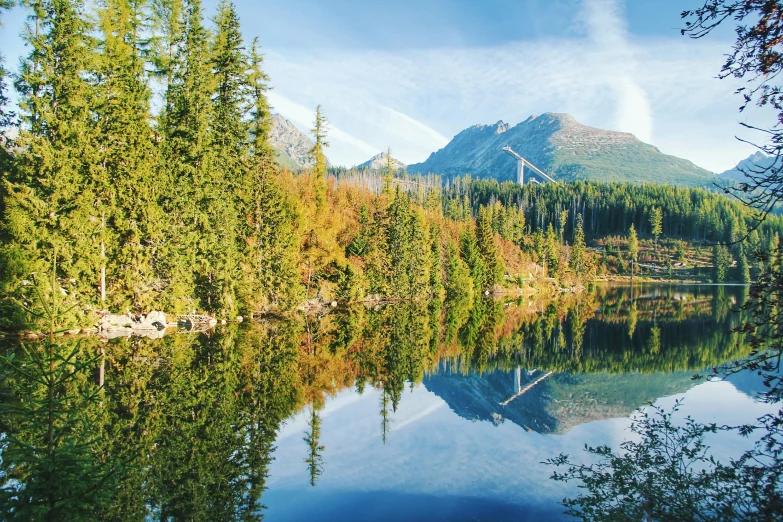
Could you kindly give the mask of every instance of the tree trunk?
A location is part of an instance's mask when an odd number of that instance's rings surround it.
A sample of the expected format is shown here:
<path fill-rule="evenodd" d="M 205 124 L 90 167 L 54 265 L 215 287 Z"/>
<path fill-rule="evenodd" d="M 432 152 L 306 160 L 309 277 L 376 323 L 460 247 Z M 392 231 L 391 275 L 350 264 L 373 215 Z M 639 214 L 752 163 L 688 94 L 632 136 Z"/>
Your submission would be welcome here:
<path fill-rule="evenodd" d="M 106 294 L 106 261 L 105 246 L 105 242 L 103 238 L 105 227 L 105 213 L 102 216 L 102 228 L 101 233 L 102 237 L 101 242 L 101 261 L 100 290 L 101 303 L 103 304 L 105 302 Z"/>

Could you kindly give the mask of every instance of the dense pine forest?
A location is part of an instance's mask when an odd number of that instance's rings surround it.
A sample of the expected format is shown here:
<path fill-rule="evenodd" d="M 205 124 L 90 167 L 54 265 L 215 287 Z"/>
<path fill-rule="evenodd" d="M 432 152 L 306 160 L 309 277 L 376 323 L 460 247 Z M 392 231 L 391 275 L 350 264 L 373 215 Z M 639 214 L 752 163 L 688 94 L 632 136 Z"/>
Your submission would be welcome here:
<path fill-rule="evenodd" d="M 416 201 L 388 177 L 379 195 L 365 188 L 335 183 L 326 168 L 328 122 L 320 107 L 315 111 L 313 156 L 315 167 L 295 176 L 279 168 L 269 141 L 270 109 L 266 94 L 270 87 L 258 41 L 244 43 L 234 5 L 224 0 L 209 23 L 198 0 L 165 0 L 148 3 L 125 0 L 107 0 L 94 11 L 78 0 L 46 0 L 30 3 L 26 41 L 30 50 L 15 81 L 20 110 L 18 117 L 4 113 L 6 127 L 16 127 L 3 151 L 1 270 L 4 300 L 2 328 L 19 326 L 34 291 L 60 291 L 74 308 L 66 323 L 83 324 L 97 309 L 130 312 L 162 308 L 172 312 L 202 310 L 222 318 L 295 308 L 308 300 L 353 301 L 364 297 L 410 299 L 489 290 L 503 281 L 508 269 L 520 271 L 528 260 L 516 246 L 498 239 L 485 221 L 459 222 L 444 218 L 440 205 Z M 47 287 L 43 275 L 55 269 L 57 289 Z M 162 93 L 159 110 L 151 110 L 158 91 Z"/>
<path fill-rule="evenodd" d="M 0 260 L 3 329 L 22 327 L 35 292 L 61 292 L 71 306 L 64 323 L 83 326 L 100 310 L 143 312 L 155 308 L 177 313 L 199 310 L 224 319 L 300 308 L 308 303 L 351 302 L 367 299 L 408 300 L 453 297 L 537 282 L 568 286 L 592 279 L 595 273 L 634 272 L 640 258 L 629 237 L 653 238 L 656 256 L 660 240 L 673 253 L 664 255 L 670 265 L 679 246 L 670 240 L 721 244 L 712 249 L 713 281 L 748 280 L 750 250 L 773 248 L 783 225 L 772 216 L 756 228 L 756 218 L 730 199 L 703 190 L 584 182 L 521 186 L 465 177 L 442 186 L 439 178 L 402 177 L 390 163 L 382 174 L 327 170 L 328 121 L 320 106 L 314 111 L 312 169 L 294 174 L 275 163 L 276 153 L 269 141 L 271 110 L 266 95 L 270 86 L 258 40 L 244 43 L 234 5 L 224 0 L 208 22 L 199 0 L 108 0 L 94 8 L 76 0 L 43 0 L 29 3 L 29 20 L 25 35 L 29 50 L 14 81 L 20 113 L 7 110 L 8 74 L 2 72 L 3 125 Z M 615 235 L 621 240 L 602 243 L 603 252 L 590 246 Z M 748 233 L 750 241 L 743 248 L 735 243 Z M 43 275 L 55 271 L 54 285 Z"/>
<path fill-rule="evenodd" d="M 776 252 L 783 229 L 783 219 L 776 215 L 760 216 L 735 199 L 704 189 L 644 184 L 580 182 L 521 186 L 510 182 L 499 183 L 491 179 L 476 179 L 467 176 L 455 179 L 443 192 L 443 204 L 446 217 L 458 220 L 477 215 L 486 207 L 493 208 L 496 217 L 492 228 L 502 237 L 514 240 L 539 263 L 546 263 L 553 244 L 585 242 L 600 251 L 597 270 L 625 273 L 632 269 L 630 262 L 640 260 L 640 248 L 647 250 L 646 259 L 670 270 L 673 263 L 685 264 L 687 257 L 702 257 L 710 281 L 747 283 L 763 269 L 764 252 Z M 524 224 L 525 236 L 512 237 L 506 225 L 510 222 Z"/>

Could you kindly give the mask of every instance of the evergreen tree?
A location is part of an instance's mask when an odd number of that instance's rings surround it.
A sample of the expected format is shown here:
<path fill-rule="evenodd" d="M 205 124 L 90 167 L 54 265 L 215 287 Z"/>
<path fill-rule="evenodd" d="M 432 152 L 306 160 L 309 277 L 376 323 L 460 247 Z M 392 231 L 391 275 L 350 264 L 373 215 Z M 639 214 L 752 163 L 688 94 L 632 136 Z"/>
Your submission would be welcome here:
<path fill-rule="evenodd" d="M 725 245 L 717 244 L 713 246 L 713 283 L 722 283 L 727 281 L 728 272 L 732 262 L 732 257 L 728 248 Z"/>
<path fill-rule="evenodd" d="M 235 316 L 240 306 L 237 300 L 237 284 L 240 279 L 240 251 L 243 239 L 238 233 L 240 228 L 240 211 L 247 211 L 252 193 L 249 188 L 254 181 L 246 160 L 249 150 L 248 135 L 249 129 L 243 118 L 246 108 L 247 82 L 247 66 L 238 18 L 233 4 L 228 0 L 221 0 L 214 22 L 215 31 L 210 54 L 211 71 L 215 82 L 210 114 L 209 137 L 211 143 L 202 191 L 203 211 L 209 226 L 200 232 L 206 271 L 200 275 L 208 286 L 202 294 L 207 297 L 207 305 L 225 316 Z"/>
<path fill-rule="evenodd" d="M 536 261 L 542 265 L 544 275 L 546 275 L 547 271 L 546 240 L 544 234 L 540 230 L 536 230 L 533 235 L 533 253 L 535 256 Z"/>
<path fill-rule="evenodd" d="M 257 37 L 252 42 L 249 58 L 250 71 L 247 80 L 251 98 L 251 119 L 249 128 L 252 144 L 252 153 L 256 164 L 262 166 L 265 170 L 270 168 L 274 157 L 274 149 L 269 141 L 269 135 L 271 127 L 271 109 L 268 102 L 267 93 L 269 89 L 269 76 L 262 70 L 263 56 L 260 52 Z"/>
<path fill-rule="evenodd" d="M 305 461 L 308 467 L 308 471 L 310 476 L 310 483 L 314 488 L 318 479 L 323 472 L 323 452 L 326 448 L 320 443 L 321 429 L 321 420 L 320 415 L 313 405 L 311 408 L 311 414 L 308 423 L 309 430 L 303 439 L 306 443 L 308 447 L 308 455 Z"/>
<path fill-rule="evenodd" d="M 248 152 L 248 124 L 242 119 L 247 109 L 246 102 L 249 81 L 254 81 L 253 90 L 264 90 L 264 79 L 260 70 L 260 63 L 255 44 L 251 52 L 251 72 L 252 78 L 248 78 L 248 70 L 238 16 L 231 0 L 221 0 L 214 22 L 216 28 L 211 51 L 211 66 L 216 83 L 211 114 L 212 124 L 211 143 L 216 155 L 215 167 L 223 172 L 236 172 L 225 180 L 230 191 L 237 184 L 236 180 L 242 165 L 242 161 Z M 253 138 L 258 139 L 258 135 L 263 133 L 264 119 L 263 114 L 254 118 L 254 129 Z M 260 100 L 257 92 L 253 92 L 254 110 L 258 113 Z"/>
<path fill-rule="evenodd" d="M 222 192 L 213 193 L 214 186 L 210 181 L 210 137 L 209 128 L 212 107 L 213 79 L 209 58 L 208 33 L 204 27 L 200 0 L 187 0 L 184 6 L 184 23 L 175 48 L 175 53 L 171 68 L 171 80 L 166 93 L 166 106 L 160 118 L 160 127 L 163 139 L 161 171 L 167 176 L 168 193 L 164 195 L 163 206 L 170 219 L 172 229 L 177 232 L 165 245 L 165 274 L 168 281 L 167 295 L 175 312 L 181 312 L 199 308 L 213 310 L 220 305 L 211 301 L 219 293 L 213 284 L 216 268 L 209 264 L 214 258 L 214 238 L 209 208 L 214 199 L 222 197 Z"/>
<path fill-rule="evenodd" d="M 8 110 L 8 105 L 9 101 L 7 91 L 8 86 L 6 80 L 9 72 L 5 69 L 5 58 L 0 51 L 0 224 L 5 213 L 4 197 L 5 189 L 2 182 L 8 177 L 8 171 L 11 169 L 12 157 L 10 153 L 11 145 L 11 140 L 7 133 L 15 117 L 14 113 Z M 12 0 L 0 0 L 0 29 L 3 25 L 2 17 L 3 12 L 13 6 Z M 0 240 L 4 240 L 4 235 L 0 226 Z M 2 268 L 2 256 L 0 256 L 0 271 L 4 271 Z M 2 283 L 0 283 L 0 289 L 2 289 Z"/>
<path fill-rule="evenodd" d="M 649 219 L 651 229 L 651 233 L 654 237 L 655 249 L 657 253 L 658 242 L 658 238 L 662 233 L 662 212 L 660 207 L 653 207 Z"/>
<path fill-rule="evenodd" d="M 100 258 L 100 216 L 93 207 L 95 197 L 92 188 L 89 167 L 94 157 L 94 126 L 90 107 L 94 97 L 94 89 L 87 79 L 94 70 L 94 53 L 89 35 L 91 28 L 85 20 L 82 3 L 71 0 L 44 0 L 31 4 L 31 23 L 24 36 L 32 52 L 23 62 L 16 84 L 23 123 L 18 140 L 19 152 L 4 187 L 4 233 L 9 240 L 3 245 L 3 294 L 13 292 L 16 282 L 34 272 L 43 272 L 51 252 L 57 252 L 61 261 L 57 264 L 58 278 L 67 283 L 64 289 L 68 294 L 78 296 L 82 311 L 99 302 Z"/>
<path fill-rule="evenodd" d="M 165 219 L 158 202 L 164 188 L 155 172 L 158 162 L 156 145 L 149 121 L 150 90 L 146 82 L 144 57 L 148 52 L 148 41 L 141 36 L 145 29 L 147 15 L 144 3 L 126 0 L 108 0 L 99 13 L 98 19 L 102 38 L 98 70 L 99 80 L 96 99 L 96 111 L 99 131 L 96 135 L 96 161 L 91 170 L 96 212 L 101 212 L 101 233 L 102 270 L 108 270 L 108 284 L 102 273 L 101 290 L 102 302 L 108 289 L 108 305 L 115 309 L 150 309 L 156 303 L 161 283 L 156 264 L 159 258 L 158 245 L 164 241 Z M 113 262 L 106 266 L 109 257 Z"/>
<path fill-rule="evenodd" d="M 475 232 L 472 227 L 468 227 L 461 235 L 460 248 L 460 256 L 465 262 L 470 270 L 470 276 L 473 281 L 475 290 L 481 292 L 488 288 L 487 282 L 491 277 L 488 273 L 488 269 L 484 262 L 484 260 L 478 245 Z"/>
<path fill-rule="evenodd" d="M 631 224 L 628 234 L 628 254 L 630 259 L 632 263 L 631 275 L 633 280 L 637 260 L 639 253 L 639 246 L 637 234 L 633 224 Z"/>
<path fill-rule="evenodd" d="M 486 268 L 486 279 L 482 282 L 485 289 L 501 283 L 505 270 L 502 259 L 499 255 L 494 233 L 492 229 L 492 207 L 481 207 L 477 220 L 476 231 L 477 244 L 483 260 L 483 264 Z"/>
<path fill-rule="evenodd" d="M 109 418 L 103 405 L 101 389 L 91 378 L 95 368 L 95 346 L 84 346 L 79 342 L 56 340 L 55 332 L 62 328 L 61 314 L 71 303 L 69 297 L 63 297 L 57 275 L 57 256 L 53 254 L 47 271 L 32 277 L 36 292 L 26 311 L 31 315 L 42 318 L 48 333 L 46 342 L 23 345 L 18 358 L 13 352 L 0 356 L 4 370 L 5 398 L 1 409 L 4 433 L 0 445 L 3 457 L 0 463 L 0 514 L 4 520 L 85 520 L 93 517 L 95 508 L 107 501 L 116 482 L 118 464 L 111 454 L 100 451 L 103 442 L 100 435 Z"/>
<path fill-rule="evenodd" d="M 185 25 L 184 16 L 185 8 L 182 0 L 151 0 L 152 46 L 150 57 L 154 67 L 153 73 L 155 77 L 162 81 L 164 86 L 164 92 L 167 92 L 174 79 L 174 72 L 176 65 L 176 56 L 178 47 L 182 41 L 182 33 Z M 173 108 L 168 104 L 173 100 L 166 95 L 166 102 L 165 111 L 169 111 Z"/>
<path fill-rule="evenodd" d="M 328 121 L 323 113 L 322 105 L 318 105 L 316 111 L 314 126 L 311 132 L 314 138 L 314 147 L 309 151 L 315 162 L 313 170 L 313 180 L 316 199 L 317 210 L 321 210 L 325 204 L 326 190 L 327 161 L 324 150 L 329 144 L 326 140 L 326 135 L 328 128 Z"/>
<path fill-rule="evenodd" d="M 739 244 L 736 249 L 737 267 L 737 281 L 746 284 L 751 283 L 750 268 L 743 244 Z"/>
<path fill-rule="evenodd" d="M 577 214 L 576 227 L 575 226 L 574 238 L 571 250 L 570 261 L 571 268 L 579 275 L 585 268 L 586 247 L 581 214 Z"/>
<path fill-rule="evenodd" d="M 559 229 L 560 243 L 565 245 L 565 230 L 567 222 L 568 216 L 568 210 L 562 210 L 559 215 Z"/>
<path fill-rule="evenodd" d="M 386 164 L 383 177 L 383 182 L 382 193 L 387 195 L 391 193 L 393 180 L 394 176 L 395 170 L 393 166 L 391 154 L 391 149 L 390 146 L 387 150 L 386 159 Z"/>
<path fill-rule="evenodd" d="M 371 221 L 368 209 L 366 205 L 362 204 L 359 209 L 357 218 L 358 222 L 358 232 L 347 248 L 347 255 L 354 256 L 362 257 L 370 250 L 372 240 L 370 226 L 371 228 Z"/>
<path fill-rule="evenodd" d="M 243 262 L 244 272 L 242 289 L 244 305 L 250 313 L 270 305 L 286 309 L 298 304 L 303 295 L 299 271 L 300 216 L 290 194 L 283 189 L 275 176 L 274 150 L 269 141 L 271 111 L 266 96 L 269 78 L 262 69 L 263 58 L 259 51 L 257 39 L 252 44 L 249 59 L 249 74 L 247 78 L 251 107 L 249 131 L 251 139 L 248 171 L 243 185 L 238 188 L 238 203 L 243 225 Z"/>
<path fill-rule="evenodd" d="M 412 208 L 410 236 L 407 247 L 410 252 L 407 277 L 408 283 L 407 295 L 408 299 L 417 299 L 430 296 L 428 290 L 430 282 L 432 265 L 432 253 L 429 232 L 423 207 Z"/>
<path fill-rule="evenodd" d="M 389 270 L 387 278 L 389 288 L 392 295 L 411 299 L 419 296 L 424 290 L 429 280 L 429 241 L 423 213 L 412 209 L 409 196 L 405 194 L 397 187 L 394 198 L 386 211 L 386 255 L 389 261 Z"/>
<path fill-rule="evenodd" d="M 442 299 L 444 292 L 443 278 L 442 243 L 440 228 L 437 222 L 432 222 L 429 229 L 430 247 L 429 272 L 430 276 L 429 285 L 431 295 L 437 299 Z"/>
<path fill-rule="evenodd" d="M 446 278 L 445 286 L 447 301 L 463 300 L 472 301 L 473 297 L 473 293 L 474 283 L 470 275 L 470 268 L 467 264 L 459 255 L 457 247 L 453 242 L 448 242 L 446 249 L 446 268 L 445 266 Z"/>
<path fill-rule="evenodd" d="M 8 138 L 5 134 L 6 129 L 10 126 L 14 117 L 13 113 L 8 111 L 7 107 L 8 103 L 6 78 L 9 74 L 5 68 L 5 58 L 0 52 L 0 173 L 4 172 L 9 159 L 7 156 L 6 143 Z M 2 15 L 4 11 L 11 8 L 14 3 L 12 0 L 0 0 L 0 27 L 3 27 Z"/>
<path fill-rule="evenodd" d="M 560 266 L 560 248 L 554 228 L 551 222 L 550 222 L 546 232 L 545 243 L 545 255 L 547 262 L 547 266 L 549 270 L 549 277 L 557 277 Z"/>

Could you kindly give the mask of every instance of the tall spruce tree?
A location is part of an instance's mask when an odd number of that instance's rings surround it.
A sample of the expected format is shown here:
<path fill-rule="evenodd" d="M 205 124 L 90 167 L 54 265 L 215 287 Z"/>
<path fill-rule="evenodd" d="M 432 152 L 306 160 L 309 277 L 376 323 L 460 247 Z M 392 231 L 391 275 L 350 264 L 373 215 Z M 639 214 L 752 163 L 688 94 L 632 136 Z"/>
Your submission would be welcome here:
<path fill-rule="evenodd" d="M 547 228 L 545 238 L 545 254 L 547 265 L 549 271 L 548 276 L 551 277 L 556 277 L 560 268 L 560 244 L 558 243 L 557 236 L 554 230 L 552 223 L 550 222 Z"/>
<path fill-rule="evenodd" d="M 10 137 L 7 133 L 15 117 L 14 113 L 7 108 L 9 102 L 7 90 L 8 88 L 7 80 L 8 72 L 5 68 L 5 57 L 0 52 L 0 222 L 2 222 L 2 217 L 5 213 L 4 196 L 3 180 L 8 176 L 8 172 L 11 168 Z M 0 29 L 3 24 L 2 17 L 3 11 L 12 7 L 13 3 L 11 0 L 0 0 Z M 2 227 L 0 227 L 0 241 L 3 240 Z"/>
<path fill-rule="evenodd" d="M 639 244 L 637 234 L 635 228 L 633 224 L 631 224 L 628 234 L 628 254 L 632 264 L 631 275 L 633 280 L 636 264 L 639 253 Z"/>
<path fill-rule="evenodd" d="M 98 68 L 98 85 L 95 108 L 99 132 L 95 136 L 97 154 L 91 170 L 96 212 L 101 214 L 101 237 L 102 271 L 108 270 L 108 276 L 102 272 L 101 300 L 114 309 L 149 310 L 157 300 L 162 281 L 156 267 L 159 261 L 159 245 L 165 241 L 165 217 L 159 204 L 160 195 L 165 189 L 156 173 L 158 159 L 154 133 L 149 121 L 151 92 L 147 83 L 145 67 L 150 42 L 142 36 L 147 32 L 149 15 L 144 0 L 108 0 L 98 13 L 99 28 L 102 36 Z M 103 298 L 108 290 L 108 300 Z"/>
<path fill-rule="evenodd" d="M 474 289 L 480 292 L 487 288 L 487 281 L 491 278 L 488 274 L 488 269 L 485 263 L 478 244 L 475 231 L 472 227 L 468 227 L 462 234 L 460 240 L 460 255 L 470 269 L 470 276 L 474 283 Z"/>
<path fill-rule="evenodd" d="M 576 274 L 581 274 L 584 268 L 586 253 L 585 235 L 583 228 L 583 222 L 581 214 L 577 214 L 576 224 L 573 243 L 571 248 L 570 265 Z"/>
<path fill-rule="evenodd" d="M 663 222 L 662 211 L 660 207 L 653 207 L 649 217 L 651 232 L 654 238 L 655 250 L 657 254 L 658 240 L 659 236 L 661 235 L 663 231 L 662 226 Z"/>
<path fill-rule="evenodd" d="M 76 0 L 40 0 L 30 4 L 30 22 L 23 36 L 32 51 L 23 62 L 16 84 L 23 125 L 19 138 L 19 150 L 14 167 L 5 182 L 3 227 L 9 241 L 3 246 L 3 293 L 12 293 L 16 282 L 34 272 L 43 272 L 48 259 L 55 250 L 60 258 L 57 276 L 68 295 L 77 295 L 84 311 L 99 300 L 98 287 L 101 261 L 99 244 L 100 216 L 96 215 L 88 166 L 94 154 L 93 143 L 94 126 L 90 109 L 95 90 L 86 78 L 92 76 L 94 54 L 82 3 Z"/>
<path fill-rule="evenodd" d="M 413 217 L 411 211 L 409 197 L 397 187 L 394 197 L 386 211 L 386 228 L 385 233 L 386 243 L 385 247 L 389 261 L 387 279 L 388 286 L 392 295 L 396 297 L 408 297 L 412 286 L 411 275 L 411 265 L 414 261 L 411 242 L 413 231 Z"/>
<path fill-rule="evenodd" d="M 386 159 L 386 165 L 384 170 L 383 179 L 382 194 L 390 194 L 391 192 L 392 186 L 395 170 L 393 166 L 391 154 L 391 149 L 390 146 L 387 150 Z"/>
<path fill-rule="evenodd" d="M 313 169 L 313 180 L 317 209 L 320 210 L 325 203 L 327 166 L 327 161 L 324 150 L 329 144 L 326 140 L 326 133 L 328 129 L 328 121 L 323 112 L 322 105 L 317 105 L 313 129 L 310 131 L 314 138 L 314 145 L 309 154 L 314 158 L 315 162 Z"/>
<path fill-rule="evenodd" d="M 213 103 L 211 112 L 209 165 L 204 180 L 204 211 L 210 226 L 203 231 L 206 272 L 201 274 L 203 282 L 207 285 L 203 294 L 207 297 L 207 306 L 225 316 L 235 316 L 239 308 L 237 300 L 237 285 L 240 279 L 240 238 L 238 234 L 240 224 L 239 209 L 242 205 L 241 197 L 248 198 L 246 190 L 250 176 L 246 159 L 249 153 L 248 126 L 242 117 L 246 110 L 248 89 L 247 63 L 237 14 L 233 3 L 227 0 L 221 0 L 214 22 L 216 28 L 211 50 L 211 69 L 215 79 Z"/>
<path fill-rule="evenodd" d="M 4 160 L 7 169 L 8 157 L 6 153 L 6 142 L 8 138 L 5 134 L 6 129 L 9 127 L 15 115 L 7 109 L 8 102 L 6 77 L 9 75 L 5 67 L 5 56 L 0 52 L 0 173 L 2 173 L 4 168 Z M 2 15 L 4 11 L 11 8 L 14 4 L 12 0 L 0 0 L 0 27 L 3 27 Z"/>
<path fill-rule="evenodd" d="M 486 268 L 486 277 L 483 283 L 484 288 L 488 288 L 500 283 L 502 280 L 505 268 L 496 243 L 495 234 L 492 228 L 493 216 L 492 207 L 487 206 L 480 208 L 476 224 L 476 232 L 477 244 L 480 252 L 483 259 L 483 263 Z"/>
<path fill-rule="evenodd" d="M 251 312 L 270 305 L 288 309 L 298 303 L 304 293 L 299 272 L 299 245 L 300 241 L 299 218 L 294 201 L 280 184 L 275 175 L 274 150 L 269 141 L 271 109 L 266 96 L 269 78 L 262 69 L 263 57 L 259 51 L 257 39 L 252 44 L 249 56 L 249 72 L 247 80 L 251 102 L 249 175 L 245 177 L 247 184 L 239 188 L 239 202 L 244 230 L 244 250 L 243 257 L 245 305 Z"/>
<path fill-rule="evenodd" d="M 200 0 L 189 0 L 185 3 L 183 28 L 176 45 L 176 50 L 171 66 L 171 80 L 166 93 L 166 105 L 160 119 L 162 138 L 162 158 L 161 173 L 167 177 L 168 192 L 164 195 L 163 206 L 169 217 L 173 234 L 164 246 L 165 272 L 168 284 L 167 295 L 175 312 L 187 311 L 197 308 L 215 309 L 220 304 L 213 301 L 217 293 L 213 281 L 216 267 L 211 265 L 214 242 L 209 240 L 211 226 L 208 209 L 213 199 L 221 196 L 210 192 L 214 187 L 210 180 L 210 137 L 209 128 L 212 106 L 213 80 L 209 57 L 208 32 L 204 26 Z"/>
<path fill-rule="evenodd" d="M 249 72 L 247 80 L 251 104 L 251 118 L 249 130 L 251 136 L 252 152 L 256 164 L 263 164 L 265 169 L 271 168 L 271 164 L 275 156 L 274 149 L 269 141 L 271 125 L 271 108 L 268 101 L 267 93 L 269 89 L 269 76 L 263 71 L 263 56 L 259 50 L 258 38 L 255 38 L 252 43 L 249 55 Z"/>
<path fill-rule="evenodd" d="M 737 270 L 737 282 L 747 284 L 751 282 L 750 269 L 744 245 L 741 243 L 736 246 Z"/>
<path fill-rule="evenodd" d="M 182 33 L 184 29 L 184 7 L 183 0 L 151 0 L 152 46 L 150 57 L 154 66 L 153 73 L 163 84 L 166 93 L 173 80 L 175 61 L 178 46 L 181 42 Z M 166 96 L 166 102 L 165 110 L 172 110 L 168 103 L 171 99 Z"/>

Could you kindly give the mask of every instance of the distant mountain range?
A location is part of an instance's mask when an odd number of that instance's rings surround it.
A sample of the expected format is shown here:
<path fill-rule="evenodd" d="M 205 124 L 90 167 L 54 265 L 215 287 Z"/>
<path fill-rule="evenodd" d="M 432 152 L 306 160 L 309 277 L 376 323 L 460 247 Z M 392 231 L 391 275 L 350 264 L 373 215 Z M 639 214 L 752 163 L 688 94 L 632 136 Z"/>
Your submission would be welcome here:
<path fill-rule="evenodd" d="M 701 168 L 687 160 L 662 153 L 654 146 L 640 141 L 633 134 L 599 129 L 580 124 L 571 115 L 560 113 L 546 113 L 539 116 L 531 116 L 513 127 L 502 121 L 489 125 L 474 125 L 460 132 L 443 148 L 431 154 L 425 162 L 408 165 L 392 157 L 396 169 L 407 169 L 408 173 L 439 174 L 446 179 L 469 174 L 475 177 L 495 178 L 500 181 L 516 181 L 516 161 L 501 150 L 507 145 L 536 166 L 559 181 L 588 180 L 606 182 L 652 183 L 682 186 L 709 186 L 721 179 L 741 181 L 745 179 L 743 171 L 768 167 L 773 160 L 759 151 L 742 162 L 735 168 L 718 175 Z M 315 162 L 308 152 L 314 147 L 310 137 L 281 115 L 273 114 L 270 140 L 276 151 L 278 163 L 291 170 L 311 168 Z M 356 167 L 382 171 L 386 166 L 386 152 L 381 152 Z"/>
<path fill-rule="evenodd" d="M 581 124 L 568 114 L 546 113 L 539 116 L 532 116 L 512 128 L 501 120 L 493 125 L 475 125 L 460 132 L 443 148 L 433 153 L 422 163 L 408 165 L 408 173 L 436 173 L 448 178 L 460 175 L 470 174 L 475 177 L 487 177 L 504 181 L 517 179 L 515 160 L 503 152 L 502 148 L 507 145 L 538 167 L 559 181 L 588 180 L 611 182 L 655 183 L 688 186 L 708 185 L 715 180 L 715 174 L 699 167 L 687 160 L 661 153 L 656 147 L 642 142 L 631 134 L 593 128 Z"/>
<path fill-rule="evenodd" d="M 277 155 L 276 160 L 282 166 L 292 170 L 298 170 L 302 168 L 311 168 L 314 164 L 314 159 L 310 156 L 309 151 L 313 148 L 314 143 L 309 136 L 301 131 L 292 123 L 279 114 L 274 114 L 271 119 L 272 123 L 270 131 L 270 141 L 276 151 Z"/>
<path fill-rule="evenodd" d="M 387 152 L 381 152 L 371 158 L 367 161 L 357 166 L 360 169 L 365 168 L 373 170 L 382 170 L 386 169 L 387 163 Z M 392 167 L 398 170 L 405 169 L 407 165 L 391 156 Z"/>
<path fill-rule="evenodd" d="M 746 174 L 763 174 L 765 170 L 775 165 L 775 158 L 767 155 L 762 152 L 758 151 L 747 158 L 739 162 L 737 166 L 718 175 L 718 179 L 729 180 L 740 183 L 750 181 Z M 777 167 L 780 168 L 783 161 L 777 160 Z"/>

